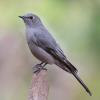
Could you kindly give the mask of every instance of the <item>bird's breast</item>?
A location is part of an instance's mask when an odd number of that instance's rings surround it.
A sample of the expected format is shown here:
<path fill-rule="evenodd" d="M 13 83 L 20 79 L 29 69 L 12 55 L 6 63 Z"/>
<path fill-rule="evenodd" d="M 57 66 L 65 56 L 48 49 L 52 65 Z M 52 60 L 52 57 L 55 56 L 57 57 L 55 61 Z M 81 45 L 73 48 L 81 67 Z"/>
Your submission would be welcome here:
<path fill-rule="evenodd" d="M 32 43 L 28 43 L 30 49 L 33 55 L 41 61 L 45 62 L 49 64 L 54 64 L 55 62 L 53 57 L 44 50 L 36 45 Z"/>
<path fill-rule="evenodd" d="M 29 29 L 29 27 L 26 31 L 26 36 L 28 44 L 29 47 L 33 55 L 41 61 L 45 62 L 49 64 L 54 64 L 55 62 L 54 58 L 48 53 L 40 47 L 37 45 L 36 46 L 37 42 L 36 37 L 35 38 L 35 33 L 36 33 L 34 29 Z"/>

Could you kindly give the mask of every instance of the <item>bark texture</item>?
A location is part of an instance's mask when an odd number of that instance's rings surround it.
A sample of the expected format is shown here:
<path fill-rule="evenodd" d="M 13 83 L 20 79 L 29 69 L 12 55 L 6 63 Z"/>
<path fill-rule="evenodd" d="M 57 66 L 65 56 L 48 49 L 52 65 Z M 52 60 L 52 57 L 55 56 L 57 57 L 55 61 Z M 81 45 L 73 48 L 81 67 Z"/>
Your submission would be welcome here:
<path fill-rule="evenodd" d="M 49 85 L 48 84 L 47 71 L 46 70 L 42 70 L 38 73 L 33 73 L 32 78 L 31 86 L 29 90 L 28 99 L 29 100 L 47 100 L 48 98 Z"/>

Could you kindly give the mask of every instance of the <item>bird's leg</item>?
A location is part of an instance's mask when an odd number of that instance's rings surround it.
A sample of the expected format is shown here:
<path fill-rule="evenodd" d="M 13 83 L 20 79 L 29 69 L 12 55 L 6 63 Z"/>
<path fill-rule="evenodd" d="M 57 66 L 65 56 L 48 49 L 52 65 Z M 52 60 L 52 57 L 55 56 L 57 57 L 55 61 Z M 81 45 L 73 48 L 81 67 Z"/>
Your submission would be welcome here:
<path fill-rule="evenodd" d="M 39 69 L 41 69 L 42 65 L 43 63 L 44 65 L 44 62 L 41 62 L 41 63 L 34 66 L 37 67 Z"/>
<path fill-rule="evenodd" d="M 46 71 L 48 70 L 44 67 L 48 64 L 47 63 L 43 63 L 41 70 L 46 70 Z"/>
<path fill-rule="evenodd" d="M 33 71 L 33 73 L 35 73 L 39 71 L 42 67 L 42 64 L 45 62 L 40 62 L 42 63 L 35 65 L 36 66 L 32 67 Z"/>
<path fill-rule="evenodd" d="M 34 73 L 38 73 L 42 70 L 46 70 L 48 69 L 44 68 L 47 63 L 41 62 L 41 63 L 36 65 L 33 67 L 33 71 Z"/>

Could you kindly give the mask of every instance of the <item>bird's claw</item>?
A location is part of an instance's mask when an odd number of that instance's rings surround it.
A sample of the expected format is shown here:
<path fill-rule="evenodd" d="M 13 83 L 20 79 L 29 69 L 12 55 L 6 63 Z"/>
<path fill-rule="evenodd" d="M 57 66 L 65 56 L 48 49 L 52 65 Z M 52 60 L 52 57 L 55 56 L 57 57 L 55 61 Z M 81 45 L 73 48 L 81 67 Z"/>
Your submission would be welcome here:
<path fill-rule="evenodd" d="M 42 70 L 46 70 L 47 72 L 47 69 L 42 66 L 43 65 L 38 64 L 34 66 L 33 69 L 33 73 L 38 73 Z"/>

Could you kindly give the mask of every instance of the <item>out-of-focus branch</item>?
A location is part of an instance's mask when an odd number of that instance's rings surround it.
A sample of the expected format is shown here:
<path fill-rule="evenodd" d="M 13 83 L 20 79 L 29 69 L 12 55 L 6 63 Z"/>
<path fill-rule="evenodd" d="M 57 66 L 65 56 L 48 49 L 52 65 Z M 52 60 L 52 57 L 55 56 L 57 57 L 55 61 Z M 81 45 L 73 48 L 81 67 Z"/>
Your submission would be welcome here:
<path fill-rule="evenodd" d="M 47 75 L 47 71 L 46 70 L 42 70 L 38 73 L 33 73 L 32 77 L 32 81 L 30 89 L 29 88 L 28 100 L 47 100 L 48 96 L 49 87 L 48 82 Z"/>

